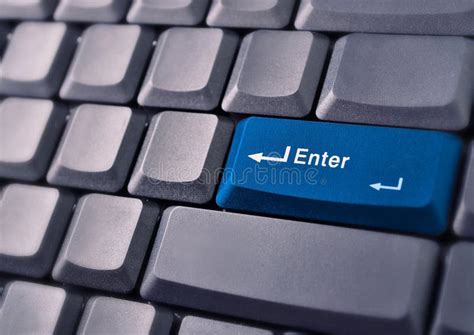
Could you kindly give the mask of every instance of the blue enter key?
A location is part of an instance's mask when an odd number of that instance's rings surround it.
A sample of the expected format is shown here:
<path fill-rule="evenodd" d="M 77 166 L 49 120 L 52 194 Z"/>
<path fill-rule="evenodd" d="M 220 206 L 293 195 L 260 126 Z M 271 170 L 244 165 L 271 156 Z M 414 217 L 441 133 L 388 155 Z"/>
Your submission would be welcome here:
<path fill-rule="evenodd" d="M 454 135 L 441 132 L 278 119 L 252 117 L 240 122 L 236 130 L 222 181 L 217 196 L 217 204 L 223 208 L 334 223 L 432 235 L 439 235 L 447 229 L 449 210 L 462 149 L 462 141 Z"/>

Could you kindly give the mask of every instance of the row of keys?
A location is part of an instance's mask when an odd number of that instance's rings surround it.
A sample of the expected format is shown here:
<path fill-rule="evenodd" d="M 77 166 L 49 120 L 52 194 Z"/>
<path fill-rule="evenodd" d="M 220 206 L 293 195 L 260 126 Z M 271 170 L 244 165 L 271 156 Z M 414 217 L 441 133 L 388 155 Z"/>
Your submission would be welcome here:
<path fill-rule="evenodd" d="M 78 293 L 67 291 L 62 288 L 21 281 L 14 281 L 7 284 L 0 302 L 0 326 L 3 335 L 32 334 L 68 334 L 89 335 L 112 334 L 131 334 L 142 335 L 151 334 L 170 335 L 174 319 L 172 312 L 166 308 L 140 302 L 100 296 L 95 296 L 88 299 L 81 316 L 82 305 L 84 300 Z M 224 335 L 248 334 L 257 335 L 278 335 L 271 330 L 189 315 L 187 315 L 181 321 L 177 335 L 215 334 Z M 79 320 L 76 333 L 75 326 Z"/>
<path fill-rule="evenodd" d="M 351 333 L 422 334 L 434 284 L 440 248 L 436 243 L 419 238 L 223 212 L 183 207 L 171 207 L 164 212 L 140 292 L 143 299 L 290 327 L 337 334 Z M 114 291 L 110 283 L 125 282 L 134 276 L 137 270 L 130 267 L 129 258 L 138 256 L 148 243 L 150 232 L 156 220 L 156 211 L 143 219 L 143 203 L 139 200 L 100 195 L 90 195 L 81 199 L 53 273 L 53 279 L 72 284 Z M 467 333 L 473 332 L 474 295 L 470 288 L 473 277 L 474 247 L 472 243 L 464 242 L 453 245 L 447 254 L 432 334 L 444 334 L 445 328 Z M 49 315 L 43 326 L 54 327 L 52 315 L 65 319 L 60 324 L 69 325 L 77 310 L 78 296 L 64 296 L 64 290 L 50 287 L 43 290 L 33 284 L 17 283 L 5 289 L 0 311 L 0 326 L 31 327 L 39 317 L 23 323 L 16 319 L 47 309 L 58 311 Z M 87 323 L 81 323 L 79 329 L 108 329 L 111 322 L 125 327 L 136 324 L 117 317 L 131 306 L 130 316 L 147 305 L 135 305 L 104 298 L 90 300 L 85 312 Z M 32 228 L 25 226 L 18 208 L 11 211 L 6 226 L 2 216 L 2 231 L 12 231 L 17 235 L 9 237 L 16 241 L 24 241 L 25 231 Z M 147 306 L 148 311 L 143 310 L 139 329 L 155 326 L 156 310 Z M 13 193 L 20 197 L 20 186 L 13 185 L 8 188 L 2 201 L 0 215 L 5 213 L 5 206 L 12 202 Z M 109 318 L 95 317 L 95 313 L 102 315 L 112 313 Z M 41 301 L 42 308 L 35 308 L 36 301 Z M 133 259 L 133 264 L 141 264 L 142 260 Z M 457 301 L 462 298 L 464 302 L 461 308 Z M 142 238 L 147 228 L 148 240 Z M 268 278 L 272 279 L 272 285 L 268 286 Z M 20 308 L 24 313 L 15 313 Z M 32 299 L 26 303 L 21 299 Z"/>
<path fill-rule="evenodd" d="M 161 34 L 137 98 L 139 104 L 146 107 L 189 109 L 209 111 L 218 107 L 223 93 L 222 109 L 226 112 L 299 118 L 308 115 L 312 110 L 329 46 L 329 39 L 324 35 L 307 32 L 273 31 L 257 31 L 249 34 L 243 39 L 233 71 L 231 65 L 238 46 L 238 35 L 225 30 L 209 28 L 171 28 Z M 379 35 L 353 34 L 341 38 L 336 42 L 316 112 L 320 119 L 333 121 L 448 130 L 461 130 L 468 126 L 473 103 L 474 71 L 474 42 L 462 37 Z M 72 60 L 78 30 L 61 23 L 30 23 L 19 24 L 14 31 L 3 60 L 0 78 L 0 94 L 49 98 L 59 92 L 61 99 L 110 103 L 126 103 L 134 99 L 152 47 L 154 33 L 151 29 L 134 25 L 93 25 L 85 30 Z M 231 76 L 226 89 L 225 82 Z"/>
<path fill-rule="evenodd" d="M 57 151 L 56 147 L 66 118 L 65 106 L 46 100 L 8 98 L 0 104 L 0 131 L 3 144 L 0 148 L 0 177 L 34 181 L 45 176 L 52 154 L 56 151 L 47 173 L 47 181 L 51 184 L 99 191 L 116 192 L 123 188 L 145 127 L 146 115 L 126 107 L 95 105 L 87 104 L 79 106 L 72 110 Z M 233 124 L 230 119 L 212 114 L 177 112 L 163 112 L 153 117 L 133 172 L 128 188 L 131 194 L 149 197 L 199 203 L 209 202 L 212 198 L 232 135 Z"/>
<path fill-rule="evenodd" d="M 209 7 L 206 22 L 209 26 L 248 28 L 283 28 L 289 25 L 297 0 L 212 0 L 172 0 L 94 0 L 90 1 L 72 0 L 60 0 L 55 11 L 57 0 L 20 0 L 10 1 L 0 1 L 0 19 L 46 19 L 54 13 L 55 20 L 87 22 L 117 22 L 126 16 L 128 22 L 150 24 L 197 25 L 205 19 Z M 344 32 L 365 32 L 446 35 L 474 35 L 474 5 L 471 0 L 432 1 L 428 3 L 422 0 L 405 0 L 401 3 L 395 0 L 381 2 L 377 0 L 360 0 L 355 4 L 342 0 L 301 0 L 294 24 L 297 29 Z"/>
<path fill-rule="evenodd" d="M 6 144 L 0 147 L 0 177 L 34 181 L 45 177 L 50 184 L 97 191 L 118 192 L 126 185 L 129 193 L 138 196 L 202 204 L 212 201 L 216 187 L 220 184 L 217 200 L 218 206 L 239 210 L 342 223 L 424 234 L 439 235 L 447 229 L 449 211 L 461 154 L 462 141 L 454 135 L 427 131 L 261 118 L 249 118 L 239 123 L 225 169 L 223 168 L 234 126 L 230 119 L 212 114 L 169 111 L 158 113 L 151 120 L 143 145 L 139 148 L 147 117 L 142 113 L 127 107 L 84 104 L 73 109 L 61 140 L 57 146 L 67 113 L 65 106 L 46 100 L 8 98 L 0 104 L 2 142 Z M 461 236 L 474 236 L 470 218 L 474 210 L 469 200 L 473 182 L 471 176 L 474 164 L 471 153 L 454 227 L 455 232 Z M 138 157 L 132 170 L 133 159 L 138 151 Z"/>

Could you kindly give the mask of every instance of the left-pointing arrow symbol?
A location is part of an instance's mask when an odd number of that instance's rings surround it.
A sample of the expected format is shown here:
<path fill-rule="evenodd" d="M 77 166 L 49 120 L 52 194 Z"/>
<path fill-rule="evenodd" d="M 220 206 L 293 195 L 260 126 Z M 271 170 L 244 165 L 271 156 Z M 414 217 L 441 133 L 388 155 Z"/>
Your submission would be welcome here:
<path fill-rule="evenodd" d="M 291 146 L 287 146 L 285 152 L 284 156 L 282 157 L 264 156 L 262 152 L 248 155 L 248 157 L 255 161 L 259 163 L 262 161 L 268 161 L 282 163 L 286 163 L 288 160 L 290 154 L 291 148 Z"/>

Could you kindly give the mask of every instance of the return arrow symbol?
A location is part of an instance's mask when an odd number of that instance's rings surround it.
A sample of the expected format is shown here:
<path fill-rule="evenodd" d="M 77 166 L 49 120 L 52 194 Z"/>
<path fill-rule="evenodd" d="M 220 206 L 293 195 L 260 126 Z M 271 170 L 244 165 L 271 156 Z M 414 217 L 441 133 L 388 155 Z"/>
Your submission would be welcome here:
<path fill-rule="evenodd" d="M 282 163 L 286 163 L 288 160 L 291 149 L 291 146 L 287 146 L 285 152 L 284 157 L 280 158 L 281 157 L 274 157 L 264 156 L 262 152 L 249 155 L 247 156 L 250 158 L 258 162 L 259 163 L 264 160 L 267 161 L 277 162 Z"/>
<path fill-rule="evenodd" d="M 403 182 L 403 178 L 399 178 L 398 185 L 396 186 L 388 186 L 382 185 L 379 181 L 379 183 L 372 184 L 369 186 L 376 190 L 379 191 L 383 189 L 387 190 L 400 191 L 402 188 Z"/>

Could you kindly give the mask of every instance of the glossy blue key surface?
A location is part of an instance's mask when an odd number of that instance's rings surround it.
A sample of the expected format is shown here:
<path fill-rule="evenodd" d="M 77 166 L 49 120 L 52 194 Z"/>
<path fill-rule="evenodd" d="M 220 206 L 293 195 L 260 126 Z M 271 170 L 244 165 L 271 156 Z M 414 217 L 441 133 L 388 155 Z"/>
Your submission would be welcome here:
<path fill-rule="evenodd" d="M 345 224 L 432 235 L 442 234 L 447 227 L 450 204 L 462 148 L 462 141 L 454 135 L 440 132 L 304 121 L 251 117 L 238 124 L 217 199 L 217 204 L 224 208 L 286 216 Z"/>

